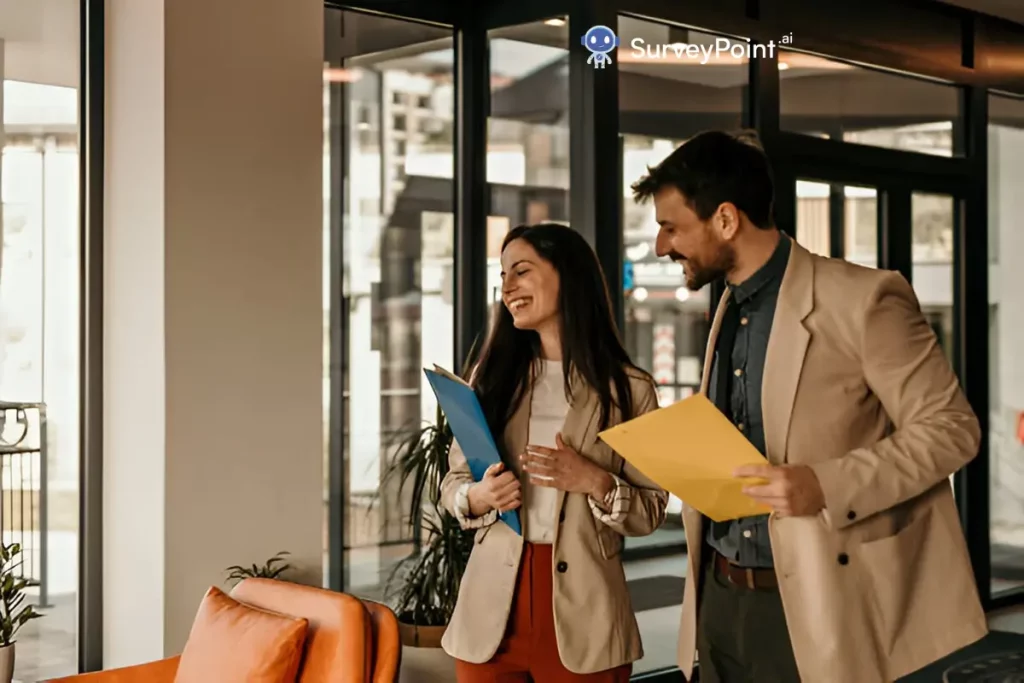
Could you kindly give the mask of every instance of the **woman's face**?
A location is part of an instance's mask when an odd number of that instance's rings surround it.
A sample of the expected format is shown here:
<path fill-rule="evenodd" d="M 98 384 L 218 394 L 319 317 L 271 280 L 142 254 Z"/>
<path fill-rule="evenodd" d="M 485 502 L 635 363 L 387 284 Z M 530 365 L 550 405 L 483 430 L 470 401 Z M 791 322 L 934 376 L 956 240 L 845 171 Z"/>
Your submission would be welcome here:
<path fill-rule="evenodd" d="M 506 246 L 501 256 L 502 301 L 511 314 L 516 328 L 536 331 L 559 318 L 559 274 L 551 263 L 541 258 L 528 242 L 521 238 L 512 241 Z"/>

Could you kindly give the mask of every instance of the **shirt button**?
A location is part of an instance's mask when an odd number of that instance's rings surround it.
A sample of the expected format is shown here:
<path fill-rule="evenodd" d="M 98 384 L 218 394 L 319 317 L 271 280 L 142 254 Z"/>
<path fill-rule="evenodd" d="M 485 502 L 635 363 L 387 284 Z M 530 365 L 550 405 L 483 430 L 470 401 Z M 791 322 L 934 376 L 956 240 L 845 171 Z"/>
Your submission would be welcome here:
<path fill-rule="evenodd" d="M 567 570 L 567 563 L 563 561 L 562 561 L 558 563 L 556 568 L 559 573 L 565 573 Z"/>
<path fill-rule="evenodd" d="M 739 368 L 735 369 L 734 374 L 737 378 L 738 377 L 742 376 L 743 372 L 743 370 Z"/>
<path fill-rule="evenodd" d="M 737 426 L 738 430 L 743 431 L 745 428 L 745 424 L 743 423 L 739 423 Z"/>
<path fill-rule="evenodd" d="M 751 538 L 752 534 L 751 530 L 747 530 L 743 531 L 743 536 L 748 539 Z"/>
<path fill-rule="evenodd" d="M 837 559 L 839 564 L 846 566 L 849 562 L 849 556 L 845 553 L 840 553 Z"/>
<path fill-rule="evenodd" d="M 746 316 L 745 316 L 740 319 L 740 324 L 744 326 L 748 324 L 749 320 Z"/>

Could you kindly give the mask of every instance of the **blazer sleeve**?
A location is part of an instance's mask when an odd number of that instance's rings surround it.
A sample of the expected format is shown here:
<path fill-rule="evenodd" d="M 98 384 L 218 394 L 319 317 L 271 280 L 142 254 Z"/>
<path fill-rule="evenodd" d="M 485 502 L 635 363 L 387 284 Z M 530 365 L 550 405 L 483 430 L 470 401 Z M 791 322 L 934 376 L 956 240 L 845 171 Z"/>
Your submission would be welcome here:
<path fill-rule="evenodd" d="M 441 485 L 441 504 L 449 513 L 455 517 L 463 529 L 472 529 L 493 525 L 498 519 L 497 510 L 491 510 L 481 517 L 473 517 L 469 509 L 468 496 L 469 487 L 475 483 L 469 468 L 466 458 L 457 441 L 453 439 L 449 452 L 449 470 L 443 479 Z"/>
<path fill-rule="evenodd" d="M 880 401 L 895 428 L 891 434 L 871 447 L 856 449 L 840 457 L 811 465 L 821 486 L 831 527 L 838 530 L 905 502 L 942 483 L 977 455 L 981 437 L 979 424 L 931 328 L 922 313 L 913 290 L 902 274 L 886 273 L 867 300 L 862 330 L 861 355 L 865 381 Z"/>
<path fill-rule="evenodd" d="M 591 509 L 596 519 L 624 536 L 644 536 L 653 533 L 665 521 L 668 493 L 634 467 L 623 458 L 621 472 L 612 474 L 616 484 L 605 500 L 599 501 L 588 497 Z M 634 384 L 634 415 L 638 416 L 652 411 L 658 408 L 657 392 L 654 384 L 647 380 Z"/>

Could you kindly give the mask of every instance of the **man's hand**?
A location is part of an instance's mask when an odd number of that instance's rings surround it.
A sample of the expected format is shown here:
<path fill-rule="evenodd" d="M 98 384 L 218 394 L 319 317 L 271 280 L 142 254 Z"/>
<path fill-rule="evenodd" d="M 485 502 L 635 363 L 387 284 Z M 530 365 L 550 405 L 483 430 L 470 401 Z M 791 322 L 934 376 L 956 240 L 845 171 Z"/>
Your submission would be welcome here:
<path fill-rule="evenodd" d="M 812 469 L 805 465 L 761 466 L 743 466 L 734 471 L 735 478 L 755 478 L 767 480 L 767 484 L 749 485 L 743 488 L 743 493 L 755 500 L 770 507 L 780 516 L 808 516 L 816 514 L 825 507 L 824 495 L 816 475 Z"/>
<path fill-rule="evenodd" d="M 524 471 L 528 473 L 530 482 L 535 485 L 549 487 L 571 492 L 587 494 L 600 502 L 614 487 L 614 481 L 610 474 L 588 459 L 564 444 L 561 434 L 557 434 L 555 449 L 532 445 L 527 447 L 527 452 L 520 456 Z"/>
<path fill-rule="evenodd" d="M 521 485 L 514 472 L 503 471 L 504 467 L 501 462 L 493 464 L 487 469 L 481 481 L 472 485 L 467 492 L 467 496 L 472 516 L 477 517 L 483 516 L 493 509 L 500 513 L 518 508 L 521 504 Z"/>

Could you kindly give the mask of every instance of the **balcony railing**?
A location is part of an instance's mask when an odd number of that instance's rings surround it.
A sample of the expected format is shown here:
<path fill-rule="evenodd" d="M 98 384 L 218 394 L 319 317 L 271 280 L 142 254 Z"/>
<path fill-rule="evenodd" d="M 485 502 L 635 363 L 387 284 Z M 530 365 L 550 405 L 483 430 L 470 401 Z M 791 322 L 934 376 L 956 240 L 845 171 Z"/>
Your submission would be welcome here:
<path fill-rule="evenodd" d="M 15 574 L 28 580 L 30 585 L 39 587 L 39 607 L 48 606 L 47 571 L 48 567 L 47 434 L 46 406 L 42 403 L 21 403 L 0 401 L 0 541 L 6 546 L 17 542 L 22 548 L 21 563 Z"/>

